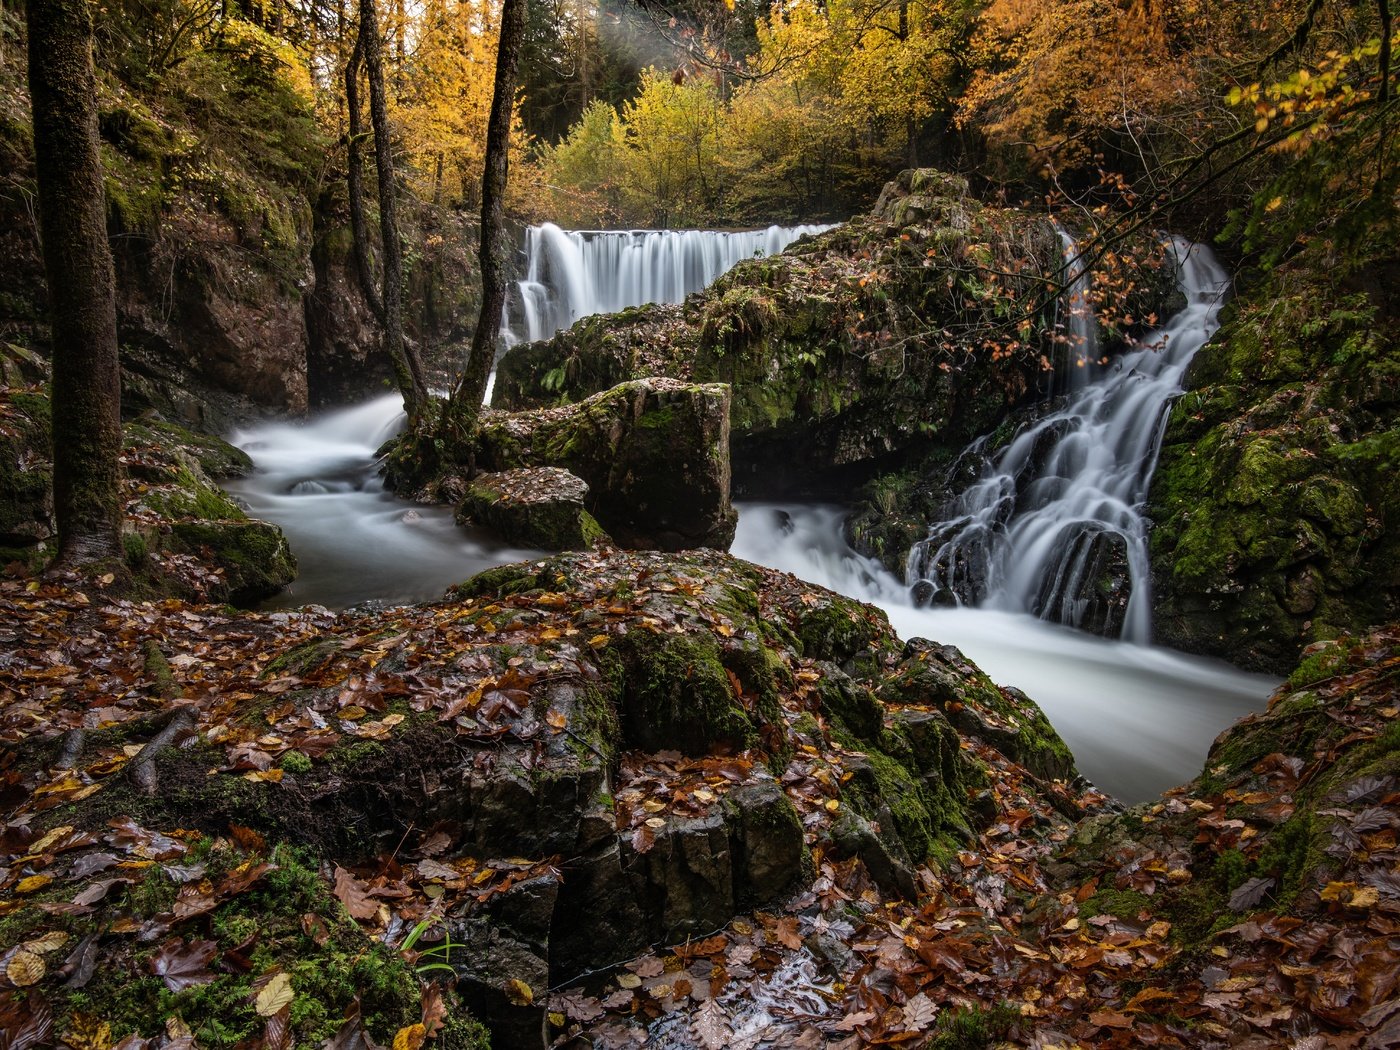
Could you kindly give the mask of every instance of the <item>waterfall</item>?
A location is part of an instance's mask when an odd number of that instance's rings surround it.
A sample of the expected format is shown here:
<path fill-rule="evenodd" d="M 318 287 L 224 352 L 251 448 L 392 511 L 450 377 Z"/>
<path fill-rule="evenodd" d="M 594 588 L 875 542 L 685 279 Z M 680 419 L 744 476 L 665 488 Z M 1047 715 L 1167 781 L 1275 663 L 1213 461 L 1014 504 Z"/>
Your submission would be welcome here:
<path fill-rule="evenodd" d="M 702 290 L 742 260 L 778 254 L 802 236 L 826 231 L 830 225 L 771 226 L 764 230 L 725 232 L 688 230 L 567 231 L 548 223 L 528 228 L 525 237 L 526 272 L 506 306 L 503 328 L 508 346 L 546 338 L 589 315 L 614 312 L 647 303 L 679 303 L 689 294 Z"/>
<path fill-rule="evenodd" d="M 1066 290 L 1064 305 L 1066 320 L 1064 327 L 1066 338 L 1066 351 L 1062 356 L 1063 366 L 1060 370 L 1064 377 L 1061 389 L 1078 392 L 1083 389 L 1099 356 L 1098 347 L 1097 322 L 1090 297 L 1091 287 L 1088 263 L 1079 253 L 1076 241 L 1066 230 L 1058 229 L 1065 264 Z"/>
<path fill-rule="evenodd" d="M 964 450 L 949 477 L 975 479 L 946 503 L 940 520 L 908 555 L 905 578 L 922 600 L 1027 612 L 1049 620 L 1143 643 L 1150 641 L 1150 582 L 1143 503 L 1156 461 L 1169 403 L 1182 389 L 1182 377 L 1192 356 L 1213 336 L 1229 278 L 1207 248 L 1176 239 L 1172 245 L 1187 306 L 1135 348 L 1092 377 L 1089 363 L 1071 370 L 1085 375 L 1082 383 L 1021 429 L 1004 449 L 993 453 L 982 438 Z M 1077 356 L 1092 333 L 1092 319 L 1074 305 L 1089 295 L 1087 274 L 1069 267 L 1070 356 Z M 1076 333 L 1076 311 L 1089 327 Z"/>

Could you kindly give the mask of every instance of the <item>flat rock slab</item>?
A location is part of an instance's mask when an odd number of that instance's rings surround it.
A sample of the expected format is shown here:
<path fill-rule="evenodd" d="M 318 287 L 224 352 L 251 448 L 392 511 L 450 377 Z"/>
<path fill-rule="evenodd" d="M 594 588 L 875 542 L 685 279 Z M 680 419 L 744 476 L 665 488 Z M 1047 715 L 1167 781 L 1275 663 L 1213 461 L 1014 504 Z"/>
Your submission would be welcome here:
<path fill-rule="evenodd" d="M 560 467 L 523 467 L 496 473 L 485 473 L 474 478 L 456 512 L 457 520 L 474 522 L 495 531 L 505 541 L 513 545 L 552 550 L 581 550 L 606 542 L 610 538 L 586 508 L 589 486 L 583 479 Z"/>

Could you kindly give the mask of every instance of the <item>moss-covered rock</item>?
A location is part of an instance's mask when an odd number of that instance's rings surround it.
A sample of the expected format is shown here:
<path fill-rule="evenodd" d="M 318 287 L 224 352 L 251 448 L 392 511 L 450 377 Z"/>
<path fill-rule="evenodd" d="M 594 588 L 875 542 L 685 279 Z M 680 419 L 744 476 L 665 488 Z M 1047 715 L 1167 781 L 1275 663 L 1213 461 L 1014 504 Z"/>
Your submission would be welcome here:
<path fill-rule="evenodd" d="M 744 262 L 680 306 L 649 306 L 583 321 L 548 341 L 516 347 L 504 356 L 498 369 L 494 404 L 514 409 L 576 400 L 631 378 L 657 375 L 731 384 L 734 479 L 737 494 L 832 494 L 847 499 L 852 486 L 879 470 L 951 453 L 995 426 L 1009 408 L 1046 384 L 1040 357 L 1055 361 L 1054 309 L 1044 283 L 1062 268 L 1060 241 L 1045 216 L 985 206 L 966 194 L 966 180 L 939 172 L 910 170 L 889 185 L 875 216 L 861 217 L 772 258 Z M 1007 319 L 1028 313 L 1029 329 L 1006 341 Z M 1143 255 L 1160 261 L 1162 249 L 1145 245 Z M 1104 348 L 1122 344 L 1122 333 L 1112 333 Z"/>
<path fill-rule="evenodd" d="M 588 484 L 562 468 L 538 467 L 479 474 L 468 483 L 466 494 L 456 511 L 458 521 L 471 521 L 491 529 L 510 545 L 549 550 L 583 549 L 610 541 L 608 536 L 586 508 Z"/>
<path fill-rule="evenodd" d="M 1290 667 L 1300 645 L 1396 617 L 1400 608 L 1400 434 L 1394 422 L 1400 398 L 1400 349 L 1384 319 L 1391 308 L 1376 293 L 1327 274 L 1306 255 L 1240 297 L 1217 339 L 1199 353 L 1188 376 L 1188 389 L 1171 414 L 1150 498 L 1158 637 L 1174 646 L 1223 656 L 1242 666 L 1280 671 Z"/>
<path fill-rule="evenodd" d="M 51 552 L 50 546 L 54 536 L 52 493 L 52 468 L 49 439 L 49 400 L 39 388 L 13 388 L 0 398 L 0 548 L 6 561 L 19 560 L 25 563 L 42 563 Z"/>
<path fill-rule="evenodd" d="M 620 545 L 675 550 L 704 546 L 726 549 L 732 540 L 737 517 L 730 503 L 729 434 L 730 390 L 717 384 L 700 385 L 652 378 L 623 384 L 574 405 L 555 409 L 484 417 L 476 441 L 476 462 L 493 472 L 540 466 L 560 466 L 588 483 L 587 509 Z"/>
<path fill-rule="evenodd" d="M 253 467 L 247 455 L 217 437 L 195 433 L 148 414 L 123 425 L 124 557 L 137 594 L 170 593 L 248 605 L 271 596 L 296 577 L 296 562 L 280 529 L 271 523 L 252 520 L 212 479 L 243 476 Z M 51 497 L 51 461 L 48 430 L 49 398 L 44 388 L 0 389 L 0 493 L 9 496 L 0 507 L 0 565 L 15 562 L 22 571 L 35 572 L 47 562 L 54 530 Z"/>
<path fill-rule="evenodd" d="M 1183 1003 L 1202 1003 L 1201 1019 L 1218 1026 L 1227 1046 L 1258 1030 L 1266 1003 L 1201 998 L 1223 975 L 1248 972 L 1250 986 L 1275 987 L 1293 1016 L 1328 1041 L 1376 1028 L 1384 994 L 1356 975 L 1390 971 L 1387 946 L 1369 929 L 1399 908 L 1388 858 L 1395 820 L 1391 801 L 1400 771 L 1400 734 L 1395 728 L 1393 668 L 1400 649 L 1400 630 L 1393 626 L 1313 646 L 1293 677 L 1274 694 L 1267 712 L 1245 718 L 1216 740 L 1200 777 L 1156 802 L 1084 823 L 1056 854 L 1051 870 L 1062 900 L 1074 901 L 1078 926 L 1103 931 L 1144 930 L 1161 945 L 1147 979 L 1162 999 L 1147 1012 L 1168 1017 Z M 1310 978 L 1326 972 L 1351 993 L 1335 1007 L 1318 997 Z M 1299 969 L 1296 945 L 1348 945 L 1336 956 L 1326 948 L 1309 956 L 1316 968 Z"/>

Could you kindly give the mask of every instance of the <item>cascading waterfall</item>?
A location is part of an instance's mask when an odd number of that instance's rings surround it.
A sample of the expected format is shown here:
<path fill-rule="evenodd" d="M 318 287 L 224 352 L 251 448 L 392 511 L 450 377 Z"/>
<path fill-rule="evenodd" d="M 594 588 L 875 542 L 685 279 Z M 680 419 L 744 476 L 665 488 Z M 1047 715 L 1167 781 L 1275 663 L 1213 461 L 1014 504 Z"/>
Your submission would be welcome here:
<path fill-rule="evenodd" d="M 1143 643 L 1150 641 L 1150 586 L 1143 502 L 1156 460 L 1169 402 L 1182 391 L 1182 377 L 1192 356 L 1214 335 L 1229 277 L 1206 247 L 1175 239 L 1178 279 L 1188 305 L 1163 327 L 1076 390 L 1072 384 L 1060 403 L 1021 429 L 1005 449 L 992 454 L 984 437 L 966 448 L 949 477 L 976 477 L 946 504 L 941 519 L 907 557 L 906 580 L 925 601 L 1029 612 L 1049 620 Z M 1074 307 L 1089 296 L 1086 274 L 1070 268 L 1070 355 L 1092 352 L 1091 329 L 1076 331 L 1088 312 Z M 1087 375 L 1092 362 L 1070 371 Z"/>
<path fill-rule="evenodd" d="M 689 294 L 700 291 L 741 261 L 780 253 L 801 236 L 824 232 L 830 225 L 771 226 L 764 230 L 733 232 L 690 230 L 569 231 L 548 223 L 528 228 L 525 238 L 526 272 L 506 306 L 503 327 L 508 345 L 544 339 L 588 315 L 614 312 L 647 303 L 679 303 Z"/>
<path fill-rule="evenodd" d="M 1083 389 L 1098 358 L 1098 344 L 1097 321 L 1090 301 L 1091 277 L 1087 260 L 1079 253 L 1076 241 L 1066 230 L 1058 229 L 1066 271 L 1067 286 L 1064 304 L 1066 319 L 1064 326 L 1066 338 L 1064 366 L 1059 370 L 1063 377 L 1062 389 L 1076 392 Z"/>

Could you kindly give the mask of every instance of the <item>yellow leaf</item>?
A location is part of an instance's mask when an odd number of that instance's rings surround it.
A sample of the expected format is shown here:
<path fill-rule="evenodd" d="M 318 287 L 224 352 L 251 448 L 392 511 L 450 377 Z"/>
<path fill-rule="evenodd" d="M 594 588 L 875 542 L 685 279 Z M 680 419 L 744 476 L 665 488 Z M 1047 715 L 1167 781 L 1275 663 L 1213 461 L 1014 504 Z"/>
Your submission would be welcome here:
<path fill-rule="evenodd" d="M 405 715 L 398 713 L 393 713 L 385 716 L 380 723 L 386 727 L 392 727 L 397 725 L 405 720 Z"/>
<path fill-rule="evenodd" d="M 420 1050 L 426 1036 L 425 1024 L 417 1023 L 402 1028 L 395 1034 L 392 1045 L 392 1050 Z"/>
<path fill-rule="evenodd" d="M 598 634 L 589 639 L 587 643 L 591 648 L 598 648 L 607 644 L 608 640 L 607 636 L 603 634 Z"/>
<path fill-rule="evenodd" d="M 113 1042 L 110 1024 L 92 1015 L 76 1012 L 71 1018 L 70 1027 L 62 1038 L 63 1043 L 72 1050 L 109 1050 Z"/>
<path fill-rule="evenodd" d="M 510 979 L 506 984 L 505 989 L 508 1001 L 513 1005 L 521 1007 L 530 1005 L 533 1001 L 533 991 L 529 985 L 518 979 Z M 399 1050 L 396 1039 L 395 1050 Z"/>
<path fill-rule="evenodd" d="M 45 875 L 33 875 L 20 880 L 15 888 L 15 892 L 22 895 L 37 892 L 52 882 L 52 877 Z"/>
<path fill-rule="evenodd" d="M 1334 881 L 1329 883 L 1320 893 L 1320 897 L 1323 901 L 1338 902 L 1345 900 L 1356 887 L 1355 883 Z"/>
<path fill-rule="evenodd" d="M 630 990 L 640 987 L 642 982 L 641 978 L 635 974 L 629 973 L 622 973 L 617 978 L 617 983 L 621 988 Z"/>
<path fill-rule="evenodd" d="M 32 952 L 21 949 L 10 960 L 6 969 L 6 976 L 16 987 L 25 987 L 35 984 L 45 976 L 46 965 L 40 956 Z"/>
<path fill-rule="evenodd" d="M 53 931 L 39 938 L 28 941 L 23 944 L 24 949 L 40 955 L 54 951 L 63 946 L 69 939 L 68 934 L 60 931 Z"/>
<path fill-rule="evenodd" d="M 1379 891 L 1372 887 L 1363 887 L 1353 891 L 1350 900 L 1346 902 L 1348 907 L 1357 908 L 1370 908 L 1375 906 L 1379 899 Z"/>
<path fill-rule="evenodd" d="M 275 768 L 262 771 L 249 771 L 243 775 L 243 779 L 253 782 L 263 782 L 278 783 L 283 777 L 284 771 L 280 768 Z"/>
<path fill-rule="evenodd" d="M 355 721 L 365 718 L 369 712 L 366 709 L 358 705 L 352 705 L 347 707 L 339 712 L 339 717 L 346 720 Z"/>
<path fill-rule="evenodd" d="M 293 1001 L 294 993 L 291 982 L 291 975 L 285 972 L 277 972 L 258 993 L 254 1001 L 255 1012 L 265 1018 L 274 1016 Z"/>
<path fill-rule="evenodd" d="M 829 799 L 823 804 L 826 810 L 831 813 L 835 813 L 839 811 L 840 807 L 840 802 L 836 799 Z"/>
<path fill-rule="evenodd" d="M 41 855 L 68 835 L 75 829 L 71 826 L 61 826 L 52 830 L 27 848 L 28 852 L 33 855 Z"/>

